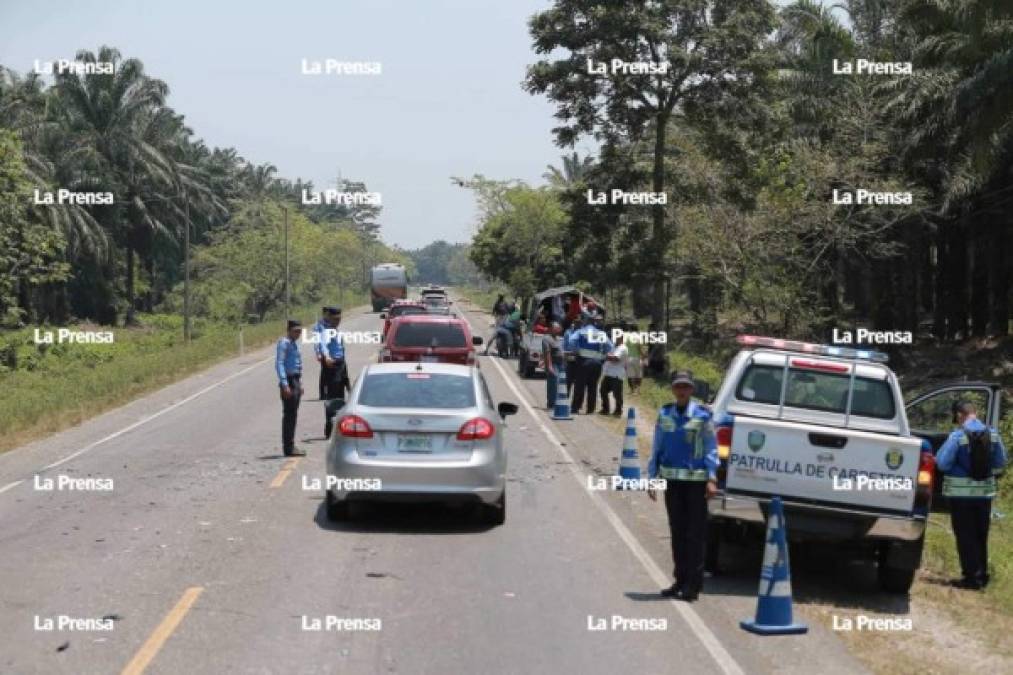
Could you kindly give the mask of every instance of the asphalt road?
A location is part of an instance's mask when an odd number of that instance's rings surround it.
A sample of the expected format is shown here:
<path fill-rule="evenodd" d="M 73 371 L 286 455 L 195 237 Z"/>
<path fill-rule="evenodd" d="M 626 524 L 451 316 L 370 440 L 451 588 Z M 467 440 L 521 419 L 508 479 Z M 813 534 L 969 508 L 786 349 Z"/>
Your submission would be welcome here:
<path fill-rule="evenodd" d="M 622 439 L 597 421 L 552 422 L 542 408 L 544 381 L 520 381 L 508 362 L 483 356 L 480 363 L 495 399 L 521 403 L 520 413 L 508 420 L 508 512 L 506 525 L 490 529 L 455 508 L 396 505 L 362 508 L 350 524 L 331 525 L 324 516 L 321 491 L 303 485 L 324 475 L 321 403 L 303 402 L 298 435 L 309 456 L 293 461 L 280 456 L 280 405 L 272 367 L 273 348 L 232 360 L 65 432 L 0 456 L 0 673 L 433 673 L 682 672 L 687 673 L 862 672 L 838 639 L 815 626 L 806 637 L 758 638 L 737 627 L 755 608 L 754 583 L 719 586 L 692 606 L 659 597 L 671 567 L 663 509 L 640 495 L 589 491 L 586 476 L 611 473 Z M 353 376 L 374 357 L 375 347 L 355 344 L 349 348 Z M 352 312 L 341 330 L 376 330 L 376 315 Z M 305 347 L 307 399 L 315 396 L 317 369 Z M 44 489 L 79 478 L 92 478 L 94 490 Z M 486 332 L 486 318 L 467 312 L 479 335 Z"/>

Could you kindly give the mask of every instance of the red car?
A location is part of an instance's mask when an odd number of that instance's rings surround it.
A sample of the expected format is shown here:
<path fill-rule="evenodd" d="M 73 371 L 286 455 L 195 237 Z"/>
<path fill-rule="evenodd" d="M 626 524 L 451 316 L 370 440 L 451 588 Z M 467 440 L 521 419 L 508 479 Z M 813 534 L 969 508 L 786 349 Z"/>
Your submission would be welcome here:
<path fill-rule="evenodd" d="M 385 339 L 390 327 L 392 320 L 400 316 L 424 314 L 427 313 L 427 307 L 424 303 L 417 301 L 412 301 L 398 300 L 385 312 L 379 316 L 385 321 L 382 335 L 382 339 Z"/>
<path fill-rule="evenodd" d="M 482 337 L 472 336 L 467 322 L 460 318 L 442 315 L 425 314 L 419 315 L 413 314 L 396 318 L 392 321 L 379 355 L 379 362 L 410 362 L 414 361 L 452 363 L 468 365 L 476 364 L 476 345 L 482 345 Z"/>

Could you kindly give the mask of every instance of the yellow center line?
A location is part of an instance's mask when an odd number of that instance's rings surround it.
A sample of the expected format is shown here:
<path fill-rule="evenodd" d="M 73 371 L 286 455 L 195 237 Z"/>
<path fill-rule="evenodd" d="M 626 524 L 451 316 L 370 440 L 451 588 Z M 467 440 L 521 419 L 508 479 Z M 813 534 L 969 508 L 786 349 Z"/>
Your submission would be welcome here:
<path fill-rule="evenodd" d="M 297 458 L 287 459 L 277 475 L 270 484 L 269 488 L 278 488 L 284 483 L 288 476 L 294 469 L 298 463 L 299 459 Z"/>
<path fill-rule="evenodd" d="M 165 617 L 122 671 L 120 675 L 141 675 L 180 623 L 204 589 L 200 587 L 191 587 L 186 590 L 181 598 Z"/>

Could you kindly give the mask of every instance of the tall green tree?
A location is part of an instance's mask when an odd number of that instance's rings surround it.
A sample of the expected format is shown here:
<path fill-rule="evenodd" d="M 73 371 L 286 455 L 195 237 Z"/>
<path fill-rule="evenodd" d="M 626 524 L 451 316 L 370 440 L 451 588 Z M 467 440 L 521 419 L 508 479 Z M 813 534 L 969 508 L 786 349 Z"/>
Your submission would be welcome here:
<path fill-rule="evenodd" d="M 683 114 L 694 105 L 729 91 L 751 87 L 755 78 L 754 59 L 774 25 L 774 10 L 767 0 L 635 0 L 620 3 L 603 0 L 556 0 L 551 8 L 532 17 L 529 25 L 536 53 L 548 56 L 562 49 L 566 52 L 556 59 L 547 58 L 529 66 L 524 86 L 530 93 L 545 94 L 558 106 L 556 116 L 561 122 L 554 130 L 559 146 L 572 146 L 581 135 L 592 134 L 602 141 L 635 140 L 648 135 L 653 140 L 652 191 L 663 194 L 668 183 L 665 168 L 666 136 L 672 115 Z M 660 323 L 664 318 L 664 256 L 676 234 L 675 224 L 666 223 L 665 205 L 652 205 L 652 224 L 645 261 L 655 272 L 653 318 Z M 615 72 L 611 67 L 612 60 L 653 64 L 661 72 L 638 74 Z M 606 64 L 605 73 L 599 72 L 598 64 Z"/>

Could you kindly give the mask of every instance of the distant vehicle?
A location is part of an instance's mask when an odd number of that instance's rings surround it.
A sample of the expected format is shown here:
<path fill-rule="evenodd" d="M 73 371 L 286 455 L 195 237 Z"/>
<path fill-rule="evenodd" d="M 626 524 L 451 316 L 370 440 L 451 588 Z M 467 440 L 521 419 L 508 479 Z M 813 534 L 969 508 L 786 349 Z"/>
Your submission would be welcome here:
<path fill-rule="evenodd" d="M 434 284 L 430 284 L 420 290 L 420 294 L 424 299 L 428 296 L 437 295 L 447 298 L 447 292 L 444 288 Z"/>
<path fill-rule="evenodd" d="M 585 294 L 574 286 L 563 286 L 542 291 L 533 297 L 528 318 L 523 324 L 520 341 L 518 371 L 523 378 L 530 378 L 540 371 L 544 372 L 542 342 L 545 332 L 540 328 L 536 331 L 535 321 L 540 311 L 544 311 L 549 325 L 555 320 L 560 322 L 564 329 L 588 302 L 598 303 L 590 296 Z"/>
<path fill-rule="evenodd" d="M 381 339 L 385 338 L 390 327 L 391 322 L 399 316 L 427 314 L 427 306 L 420 301 L 400 300 L 396 300 L 388 309 L 386 313 L 381 314 L 380 318 L 385 321 Z"/>
<path fill-rule="evenodd" d="M 325 495 L 327 517 L 336 521 L 348 519 L 350 503 L 366 501 L 452 502 L 473 504 L 481 509 L 485 522 L 493 526 L 506 522 L 506 452 L 504 446 L 505 417 L 517 413 L 517 405 L 504 402 L 495 406 L 479 368 L 445 364 L 408 364 L 386 363 L 367 365 L 356 382 L 336 426 L 325 457 L 329 483 Z"/>
<path fill-rule="evenodd" d="M 444 295 L 429 294 L 431 295 L 423 295 L 421 301 L 426 308 L 428 312 L 438 314 L 449 314 L 452 302 Z"/>
<path fill-rule="evenodd" d="M 403 265 L 396 263 L 385 263 L 375 266 L 370 270 L 369 279 L 372 307 L 374 311 L 380 311 L 391 305 L 394 300 L 407 298 L 408 276 Z"/>
<path fill-rule="evenodd" d="M 878 352 L 752 336 L 738 337 L 742 350 L 733 358 L 712 406 L 719 451 L 719 496 L 709 501 L 711 520 L 708 547 L 708 565 L 715 567 L 721 541 L 739 529 L 763 530 L 767 503 L 775 495 L 784 499 L 789 537 L 795 541 L 825 541 L 844 544 L 878 562 L 879 585 L 888 592 L 907 593 L 921 561 L 927 519 L 932 503 L 935 468 L 934 451 L 923 451 L 923 438 L 938 448 L 941 433 L 911 431 L 898 378 L 886 364 L 887 356 Z M 995 388 L 981 382 L 946 386 L 923 394 L 912 403 L 921 418 L 932 418 L 933 399 L 961 390 L 977 392 L 987 400 L 988 424 L 994 425 L 999 406 Z"/>
<path fill-rule="evenodd" d="M 426 314 L 404 316 L 393 320 L 377 359 L 381 362 L 437 362 L 470 365 L 474 364 L 476 359 L 476 346 L 482 344 L 482 337 L 472 336 L 467 322 L 461 318 L 437 315 Z"/>

